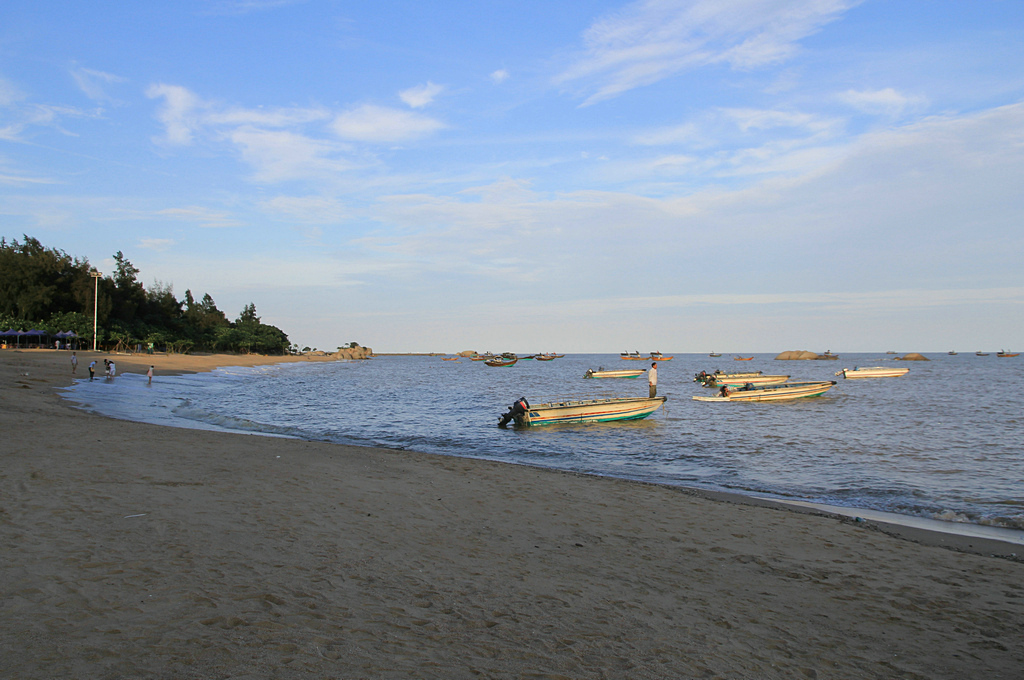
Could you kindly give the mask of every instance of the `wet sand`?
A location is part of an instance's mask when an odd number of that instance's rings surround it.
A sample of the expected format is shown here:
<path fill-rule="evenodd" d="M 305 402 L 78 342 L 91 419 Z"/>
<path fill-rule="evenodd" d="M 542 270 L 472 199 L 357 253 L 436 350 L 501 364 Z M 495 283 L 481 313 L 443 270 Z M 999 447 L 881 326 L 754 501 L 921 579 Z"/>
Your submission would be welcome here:
<path fill-rule="evenodd" d="M 1020 678 L 1024 662 L 1024 569 L 1017 546 L 865 523 L 715 494 L 482 461 L 258 436 L 179 429 L 113 420 L 70 407 L 56 392 L 72 380 L 68 352 L 0 350 L 0 678 Z M 157 375 L 281 360 L 273 357 L 115 356 L 119 372 L 143 373 L 153 362 Z M 79 351 L 78 377 L 86 377 L 91 353 Z"/>

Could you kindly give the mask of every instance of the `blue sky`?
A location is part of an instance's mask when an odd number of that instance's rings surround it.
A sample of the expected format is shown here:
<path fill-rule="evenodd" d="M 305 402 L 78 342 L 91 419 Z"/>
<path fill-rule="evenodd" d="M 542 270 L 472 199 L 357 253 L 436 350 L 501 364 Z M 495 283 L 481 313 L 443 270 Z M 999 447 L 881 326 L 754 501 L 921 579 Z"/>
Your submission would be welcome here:
<path fill-rule="evenodd" d="M 110 271 L 117 250 L 139 268 L 143 284 L 172 284 L 176 295 L 209 293 L 231 319 L 252 301 L 265 322 L 282 327 L 295 343 L 329 349 L 354 340 L 380 351 L 555 351 L 777 352 L 789 349 L 848 351 L 971 351 L 1024 345 L 1024 3 L 1015 1 L 687 0 L 585 3 L 196 0 L 166 3 L 5 1 L 0 7 L 0 236 L 31 236 Z"/>

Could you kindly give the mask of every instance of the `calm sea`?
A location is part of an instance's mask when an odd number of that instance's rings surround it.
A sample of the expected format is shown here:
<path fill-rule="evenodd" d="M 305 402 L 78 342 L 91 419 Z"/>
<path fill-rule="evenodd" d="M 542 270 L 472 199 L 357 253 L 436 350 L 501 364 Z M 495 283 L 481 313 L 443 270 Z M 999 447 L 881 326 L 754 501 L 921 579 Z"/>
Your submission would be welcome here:
<path fill-rule="evenodd" d="M 522 361 L 510 368 L 493 368 L 472 361 L 445 362 L 439 357 L 379 357 L 370 361 L 301 363 L 252 368 L 224 368 L 208 374 L 159 377 L 148 387 L 144 375 L 123 374 L 114 381 L 79 381 L 66 395 L 84 408 L 118 418 L 185 427 L 249 432 L 496 460 L 661 483 L 1018 530 L 1024 529 L 1024 396 L 1024 359 L 935 354 L 926 362 L 894 362 L 911 370 L 901 378 L 846 380 L 833 374 L 843 367 L 894 365 L 891 354 L 845 354 L 837 361 L 775 361 L 772 355 L 758 355 L 750 362 L 688 354 L 659 364 L 659 394 L 669 397 L 665 407 L 644 421 L 501 430 L 496 420 L 516 398 L 572 394 L 647 395 L 647 380 L 583 380 L 587 368 L 641 368 L 650 364 L 623 360 L 616 355 L 570 355 L 550 362 Z M 793 380 L 838 380 L 838 384 L 822 397 L 767 404 L 693 402 L 692 395 L 711 393 L 692 382 L 695 373 L 718 368 L 791 375 Z"/>

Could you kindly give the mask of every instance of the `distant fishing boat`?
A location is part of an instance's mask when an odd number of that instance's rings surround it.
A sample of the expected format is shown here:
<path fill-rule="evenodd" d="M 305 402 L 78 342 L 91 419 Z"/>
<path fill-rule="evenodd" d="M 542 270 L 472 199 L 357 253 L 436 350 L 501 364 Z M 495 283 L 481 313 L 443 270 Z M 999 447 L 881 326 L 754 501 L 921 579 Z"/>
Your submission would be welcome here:
<path fill-rule="evenodd" d="M 709 357 L 719 357 L 723 356 L 719 353 L 715 353 L 714 351 L 710 353 L 709 352 Z"/>
<path fill-rule="evenodd" d="M 954 356 L 958 354 L 956 351 L 950 351 L 949 350 L 948 355 Z"/>
<path fill-rule="evenodd" d="M 1001 350 L 997 353 L 997 357 L 1006 358 L 1016 357 L 1019 356 L 1019 353 L 1009 353 Z"/>
<path fill-rule="evenodd" d="M 649 358 L 653 361 L 667 361 L 672 360 L 675 356 L 665 356 L 659 352 L 652 352 Z"/>
<path fill-rule="evenodd" d="M 534 426 L 567 423 L 604 422 L 644 419 L 664 404 L 667 398 L 662 396 L 653 398 L 635 397 L 590 398 L 586 397 L 545 398 L 551 401 L 531 405 L 525 398 L 518 400 L 505 415 L 499 417 L 499 426 L 504 427 L 511 421 L 520 426 Z"/>
<path fill-rule="evenodd" d="M 448 358 L 442 358 L 443 361 L 458 361 L 459 359 L 459 357 L 452 357 Z"/>
<path fill-rule="evenodd" d="M 859 368 L 855 367 L 854 369 L 843 369 L 834 375 L 843 375 L 845 379 L 873 378 L 890 377 L 899 377 L 908 373 L 910 368 L 897 368 L 877 367 Z"/>
<path fill-rule="evenodd" d="M 799 382 L 770 385 L 750 385 L 732 389 L 727 386 L 722 386 L 719 396 L 694 396 L 693 399 L 699 401 L 714 402 L 735 401 L 739 402 L 776 401 L 814 397 L 819 396 L 835 385 L 837 381 L 818 381 L 816 382 Z"/>
<path fill-rule="evenodd" d="M 538 361 L 550 361 L 555 359 L 556 357 L 553 355 L 536 355 L 535 359 Z"/>
<path fill-rule="evenodd" d="M 749 357 L 745 357 L 737 356 L 733 358 L 736 361 L 749 361 L 753 359 L 753 356 Z"/>
<path fill-rule="evenodd" d="M 987 353 L 980 351 L 975 352 L 976 356 L 989 356 L 989 353 Z"/>
<path fill-rule="evenodd" d="M 596 379 L 603 378 L 635 378 L 645 373 L 647 369 L 634 369 L 612 370 L 606 370 L 600 367 L 598 370 L 588 369 L 583 377 Z"/>
<path fill-rule="evenodd" d="M 504 367 L 511 366 L 517 363 L 518 359 L 519 358 L 514 356 L 510 358 L 504 357 L 495 357 L 484 362 L 486 366 L 497 367 Z"/>
<path fill-rule="evenodd" d="M 727 373 L 716 371 L 710 374 L 703 371 L 695 375 L 694 381 L 705 387 L 719 387 L 723 385 L 731 387 L 739 387 L 747 384 L 762 385 L 783 383 L 791 376 L 785 375 L 764 375 L 761 371 L 753 372 Z"/>

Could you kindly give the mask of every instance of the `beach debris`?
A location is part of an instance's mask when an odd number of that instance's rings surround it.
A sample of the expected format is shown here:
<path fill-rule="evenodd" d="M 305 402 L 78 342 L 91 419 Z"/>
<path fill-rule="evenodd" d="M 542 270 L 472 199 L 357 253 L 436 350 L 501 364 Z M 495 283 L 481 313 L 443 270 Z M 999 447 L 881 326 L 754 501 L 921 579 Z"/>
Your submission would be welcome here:
<path fill-rule="evenodd" d="M 145 516 L 149 513 L 142 513 L 138 514 L 135 514 L 124 516 L 124 519 L 132 518 L 136 518 Z"/>

